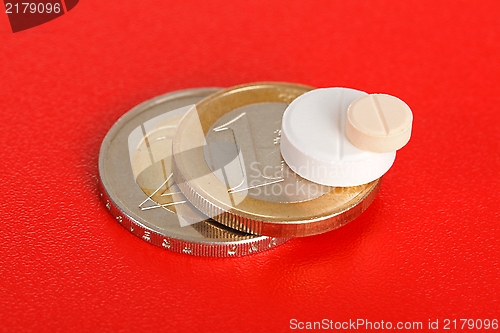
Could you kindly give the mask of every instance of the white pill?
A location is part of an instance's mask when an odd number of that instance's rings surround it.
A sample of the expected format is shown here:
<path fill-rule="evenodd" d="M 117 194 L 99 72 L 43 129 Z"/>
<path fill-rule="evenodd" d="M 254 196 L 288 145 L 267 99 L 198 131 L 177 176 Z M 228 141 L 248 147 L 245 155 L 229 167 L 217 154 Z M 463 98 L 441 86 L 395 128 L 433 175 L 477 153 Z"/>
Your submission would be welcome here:
<path fill-rule="evenodd" d="M 346 125 L 346 136 L 354 145 L 361 149 L 376 152 L 389 152 L 397 150 L 403 147 L 410 140 L 413 116 L 411 110 L 408 105 L 401 100 L 393 96 L 384 94 L 373 94 L 359 98 L 348 107 Z"/>
<path fill-rule="evenodd" d="M 296 98 L 288 107 L 283 115 L 280 148 L 283 159 L 294 172 L 304 178 L 322 185 L 344 187 L 362 185 L 377 179 L 387 172 L 392 165 L 396 156 L 396 152 L 378 153 L 362 150 L 351 143 L 345 135 L 345 129 L 347 110 L 351 103 L 361 97 L 367 96 L 366 92 L 345 88 L 324 88 L 310 91 Z"/>

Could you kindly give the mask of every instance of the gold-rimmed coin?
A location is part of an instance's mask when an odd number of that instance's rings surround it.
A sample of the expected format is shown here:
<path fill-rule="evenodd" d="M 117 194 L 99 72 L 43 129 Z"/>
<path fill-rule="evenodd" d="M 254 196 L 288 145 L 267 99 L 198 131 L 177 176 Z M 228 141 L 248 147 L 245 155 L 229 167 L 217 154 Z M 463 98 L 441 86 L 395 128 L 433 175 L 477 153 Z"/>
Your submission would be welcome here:
<path fill-rule="evenodd" d="M 285 83 L 255 83 L 230 88 L 207 97 L 190 110 L 180 122 L 173 140 L 173 149 L 176 183 L 190 202 L 204 214 L 229 227 L 253 234 L 277 237 L 297 237 L 318 234 L 340 227 L 360 215 L 374 199 L 380 185 L 380 179 L 361 186 L 339 188 L 322 186 L 303 179 L 290 170 L 281 158 L 279 146 L 282 115 L 288 104 L 297 97 L 313 88 L 305 86 Z"/>

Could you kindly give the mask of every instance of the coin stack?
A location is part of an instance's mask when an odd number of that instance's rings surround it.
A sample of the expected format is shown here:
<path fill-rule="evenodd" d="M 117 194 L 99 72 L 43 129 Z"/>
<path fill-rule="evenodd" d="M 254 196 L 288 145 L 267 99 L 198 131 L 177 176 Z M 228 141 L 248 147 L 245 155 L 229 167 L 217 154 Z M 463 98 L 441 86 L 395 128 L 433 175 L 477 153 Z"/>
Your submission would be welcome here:
<path fill-rule="evenodd" d="M 315 235 L 333 230 L 351 221 L 361 214 L 375 198 L 381 183 L 381 177 L 392 165 L 396 151 L 408 141 L 411 130 L 411 112 L 403 102 L 388 95 L 369 95 L 354 89 L 340 88 L 315 89 L 307 86 L 287 83 L 253 83 L 225 89 L 211 88 L 184 90 L 163 95 L 138 105 L 119 119 L 104 138 L 99 157 L 100 194 L 105 206 L 120 224 L 137 236 L 154 245 L 177 252 L 198 256 L 237 257 L 268 250 L 282 244 L 291 238 Z"/>

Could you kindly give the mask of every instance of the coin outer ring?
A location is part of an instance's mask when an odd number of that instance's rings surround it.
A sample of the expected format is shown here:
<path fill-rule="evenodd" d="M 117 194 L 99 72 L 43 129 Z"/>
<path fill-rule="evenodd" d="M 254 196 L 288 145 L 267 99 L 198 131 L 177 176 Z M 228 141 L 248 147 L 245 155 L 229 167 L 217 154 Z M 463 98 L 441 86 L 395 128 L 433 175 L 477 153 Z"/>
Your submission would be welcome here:
<path fill-rule="evenodd" d="M 197 256 L 226 258 L 227 257 L 240 257 L 255 253 L 262 252 L 280 245 L 289 240 L 285 238 L 263 237 L 256 237 L 259 239 L 254 239 L 239 241 L 234 241 L 221 243 L 211 242 L 212 243 L 187 241 L 160 233 L 144 226 L 141 222 L 128 215 L 125 210 L 121 209 L 118 204 L 113 201 L 105 189 L 103 183 L 99 179 L 98 186 L 101 199 L 109 213 L 113 216 L 119 224 L 136 236 L 151 244 L 174 252 Z"/>
<path fill-rule="evenodd" d="M 231 228 L 258 235 L 289 238 L 320 234 L 343 226 L 357 217 L 369 206 L 376 196 L 381 184 L 381 178 L 367 184 L 343 189 L 358 192 L 353 198 L 339 207 L 331 208 L 339 194 L 334 191 L 312 200 L 296 203 L 273 203 L 247 197 L 235 208 L 220 194 L 227 191 L 227 187 L 215 177 L 206 163 L 202 149 L 204 139 L 191 130 L 196 121 L 200 121 L 204 136 L 215 122 L 223 115 L 239 107 L 260 102 L 274 102 L 289 103 L 297 97 L 313 88 L 308 86 L 285 83 L 262 82 L 237 86 L 211 95 L 197 104 L 195 109 L 189 111 L 179 125 L 173 140 L 174 174 L 177 185 L 191 203 L 204 214 Z M 191 175 L 206 175 L 195 180 Z"/>
<path fill-rule="evenodd" d="M 122 116 L 110 129 L 106 135 L 101 146 L 98 166 L 99 172 L 98 185 L 99 195 L 109 213 L 114 217 L 117 222 L 134 235 L 151 244 L 175 252 L 194 256 L 217 257 L 223 258 L 228 257 L 239 257 L 265 251 L 285 243 L 289 239 L 262 236 L 244 240 L 221 242 L 201 242 L 186 240 L 154 230 L 145 225 L 141 217 L 137 216 L 127 208 L 127 206 L 116 197 L 107 181 L 105 167 L 105 158 L 112 141 L 123 125 L 144 111 L 167 100 L 173 100 L 187 96 L 207 96 L 220 90 L 220 88 L 196 88 L 171 92 L 141 103 Z"/>

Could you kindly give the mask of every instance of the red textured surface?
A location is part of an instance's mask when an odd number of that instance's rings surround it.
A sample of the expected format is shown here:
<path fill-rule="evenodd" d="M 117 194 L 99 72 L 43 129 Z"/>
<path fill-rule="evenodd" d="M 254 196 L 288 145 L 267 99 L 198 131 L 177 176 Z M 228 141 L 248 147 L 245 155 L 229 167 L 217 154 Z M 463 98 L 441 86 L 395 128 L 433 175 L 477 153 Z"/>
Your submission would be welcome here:
<path fill-rule="evenodd" d="M 500 4 L 496 1 L 467 2 L 403 1 L 306 1 L 288 2 L 252 1 L 246 4 L 227 1 L 108 1 L 86 0 L 58 19 L 26 31 L 12 34 L 6 14 L 0 12 L 0 183 L 0 331 L 66 332 L 71 331 L 289 331 L 291 318 L 309 322 L 326 318 L 336 321 L 363 318 L 373 321 L 422 321 L 426 326 L 429 319 L 482 318 L 500 318 L 499 190 L 500 150 L 500 64 Z M 410 143 L 399 152 L 395 164 L 385 177 L 379 196 L 359 219 L 336 231 L 318 236 L 294 240 L 272 251 L 238 259 L 198 258 L 166 251 L 143 242 L 116 223 L 99 201 L 96 185 L 98 152 L 102 138 L 116 119 L 136 104 L 162 93 L 191 87 L 224 86 L 263 80 L 296 82 L 320 87 L 341 86 L 396 95 L 408 103 L 414 111 L 414 131 Z"/>

